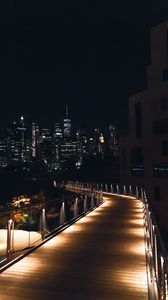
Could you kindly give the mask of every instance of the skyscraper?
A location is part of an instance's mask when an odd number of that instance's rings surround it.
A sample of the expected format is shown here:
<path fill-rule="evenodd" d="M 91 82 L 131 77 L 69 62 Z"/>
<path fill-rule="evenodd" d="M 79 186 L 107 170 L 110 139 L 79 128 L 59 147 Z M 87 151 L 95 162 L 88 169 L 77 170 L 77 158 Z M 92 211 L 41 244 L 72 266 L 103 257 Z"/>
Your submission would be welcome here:
<path fill-rule="evenodd" d="M 40 155 L 42 160 L 49 165 L 51 165 L 53 154 L 53 143 L 52 139 L 51 130 L 47 128 L 42 128 L 41 131 L 41 136 L 40 151 Z"/>
<path fill-rule="evenodd" d="M 117 157 L 119 155 L 118 142 L 118 138 L 117 131 L 115 126 L 111 124 L 109 127 L 109 150 L 111 154 L 115 157 Z"/>
<path fill-rule="evenodd" d="M 38 153 L 39 139 L 39 134 L 40 134 L 38 125 L 36 123 L 32 123 L 32 156 L 33 158 L 37 157 Z"/>
<path fill-rule="evenodd" d="M 64 139 L 71 137 L 71 120 L 69 119 L 69 115 L 68 106 L 66 103 L 66 115 L 64 120 L 63 121 L 63 131 Z"/>
<path fill-rule="evenodd" d="M 18 160 L 24 161 L 24 155 L 25 139 L 25 133 L 26 129 L 25 126 L 24 119 L 23 115 L 22 115 L 19 122 L 18 123 L 16 130 L 15 141 L 15 159 Z"/>
<path fill-rule="evenodd" d="M 61 142 L 62 144 L 63 131 L 60 123 L 56 122 L 58 123 L 55 123 L 54 127 L 53 138 L 54 154 L 54 158 L 55 162 L 59 162 L 60 160 Z"/>

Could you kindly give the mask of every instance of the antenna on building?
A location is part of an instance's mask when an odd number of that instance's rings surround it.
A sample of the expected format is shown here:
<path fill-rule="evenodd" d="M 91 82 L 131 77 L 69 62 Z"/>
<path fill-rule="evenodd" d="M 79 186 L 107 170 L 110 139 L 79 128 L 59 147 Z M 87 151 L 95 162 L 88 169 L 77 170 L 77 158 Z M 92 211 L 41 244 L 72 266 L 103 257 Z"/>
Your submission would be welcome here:
<path fill-rule="evenodd" d="M 20 118 L 20 125 L 21 123 L 23 127 L 24 125 L 24 118 L 23 113 Z"/>
<path fill-rule="evenodd" d="M 68 104 L 66 104 L 66 117 L 68 120 L 68 113 L 69 115 L 68 110 Z"/>

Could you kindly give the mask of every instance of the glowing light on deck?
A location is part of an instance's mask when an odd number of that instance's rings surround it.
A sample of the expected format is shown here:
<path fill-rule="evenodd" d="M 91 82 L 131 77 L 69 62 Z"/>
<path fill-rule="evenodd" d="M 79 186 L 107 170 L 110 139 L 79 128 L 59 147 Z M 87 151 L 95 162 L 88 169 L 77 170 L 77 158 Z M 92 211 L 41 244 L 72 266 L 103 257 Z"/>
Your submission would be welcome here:
<path fill-rule="evenodd" d="M 128 223 L 136 225 L 138 225 L 142 226 L 143 224 L 143 217 L 142 219 L 138 218 L 139 219 L 133 219 L 128 221 Z"/>
<path fill-rule="evenodd" d="M 89 212 L 88 217 L 93 217 L 97 216 L 101 214 L 102 213 L 98 211 L 94 211 L 90 213 Z"/>
<path fill-rule="evenodd" d="M 140 214 L 141 212 L 141 217 L 143 213 L 143 209 L 141 208 L 134 208 L 130 210 L 132 213 L 139 213 Z"/>
<path fill-rule="evenodd" d="M 37 257 L 32 257 L 31 255 L 31 258 L 28 256 L 23 259 L 17 262 L 8 269 L 1 273 L 2 278 L 3 277 L 7 276 L 7 277 L 11 276 L 12 277 L 16 275 L 20 278 L 18 279 L 22 279 L 24 280 L 26 275 L 32 274 L 33 276 L 33 272 L 42 266 L 42 261 Z"/>
<path fill-rule="evenodd" d="M 103 209 L 101 205 L 100 207 L 99 207 L 92 211 L 82 218 L 80 219 L 72 225 L 67 228 L 64 230 L 58 235 L 44 244 L 42 247 L 56 247 L 60 245 L 60 246 L 64 244 L 68 241 L 68 234 L 78 233 L 79 232 L 85 230 L 85 228 L 84 224 L 87 223 L 94 222 L 95 219 L 93 218 L 99 216 L 104 208 Z M 104 202 L 102 205 L 105 206 L 106 206 Z"/>
<path fill-rule="evenodd" d="M 144 232 L 143 228 L 137 228 L 139 229 L 133 228 L 129 228 L 131 229 L 127 229 L 126 232 L 127 234 L 132 235 L 138 237 L 144 237 Z M 123 231 L 124 233 L 124 230 Z"/>
<path fill-rule="evenodd" d="M 119 261 L 119 266 L 115 273 L 111 274 L 111 280 L 114 284 L 115 281 L 122 283 L 123 290 L 127 288 L 131 291 L 138 291 L 142 290 L 147 293 L 147 281 L 145 261 L 145 246 L 143 237 L 144 235 L 143 228 L 143 224 L 142 205 L 139 200 L 135 200 L 135 197 L 126 196 L 122 196 L 118 195 L 122 198 L 127 198 L 131 199 L 131 211 L 128 215 L 128 220 L 126 217 L 125 224 L 127 221 L 127 227 L 121 228 L 121 235 L 124 234 L 125 240 L 122 244 L 122 246 L 125 241 L 124 247 L 117 246 L 119 249 L 116 248 L 117 253 L 122 256 L 127 258 L 132 262 L 127 264 L 127 266 L 121 266 Z M 102 205 L 95 210 L 91 212 L 63 231 L 53 238 L 49 240 L 39 248 L 42 249 L 52 249 L 52 253 L 53 252 L 59 249 L 68 249 L 73 241 L 71 233 L 76 237 L 76 234 L 80 232 L 85 230 L 85 223 L 91 223 L 97 221 L 107 207 L 115 205 L 115 199 L 103 197 L 105 201 Z M 22 278 L 26 276 L 33 276 L 33 272 L 40 267 L 40 272 L 43 272 L 43 265 L 44 263 L 42 258 L 40 255 L 36 258 L 32 255 L 25 258 L 17 263 L 9 269 L 3 273 L 5 277 L 6 276 L 12 276 L 16 274 Z M 138 269 L 131 269 L 133 259 L 137 260 L 142 258 L 142 262 L 140 265 L 138 262 Z M 126 238 L 126 234 L 131 237 L 129 243 Z M 107 251 L 112 251 L 110 247 Z M 142 256 L 144 256 L 144 265 L 143 260 Z M 54 260 L 55 265 L 58 263 Z M 136 202 L 132 201 L 133 198 Z"/>
<path fill-rule="evenodd" d="M 114 193 L 107 192 L 103 192 L 104 195 L 115 196 L 118 197 L 125 198 L 129 199 L 127 198 L 132 199 L 136 200 L 137 198 L 133 196 L 126 195 Z M 105 196 L 102 197 L 104 198 Z"/>
<path fill-rule="evenodd" d="M 76 224 L 72 225 L 63 231 L 63 233 L 66 233 L 64 234 L 69 233 L 73 233 L 78 232 L 82 230 L 83 226 L 79 224 Z"/>
<path fill-rule="evenodd" d="M 60 234 L 56 236 L 48 241 L 44 244 L 43 245 L 42 247 L 47 248 L 54 248 L 62 246 L 66 246 L 67 240 L 68 242 L 67 235 L 66 237 L 62 234 Z"/>
<path fill-rule="evenodd" d="M 125 247 L 125 254 L 126 252 L 131 253 L 136 255 L 140 255 L 145 256 L 145 245 L 143 240 L 140 242 L 133 241 L 131 244 L 127 244 Z"/>
<path fill-rule="evenodd" d="M 130 268 L 124 268 L 119 271 L 117 269 L 116 274 L 116 275 L 118 279 L 122 284 L 128 288 L 129 286 L 131 290 L 134 291 L 144 290 L 144 292 L 147 292 L 147 275 L 144 266 L 142 267 L 139 266 L 138 269 L 134 270 Z"/>

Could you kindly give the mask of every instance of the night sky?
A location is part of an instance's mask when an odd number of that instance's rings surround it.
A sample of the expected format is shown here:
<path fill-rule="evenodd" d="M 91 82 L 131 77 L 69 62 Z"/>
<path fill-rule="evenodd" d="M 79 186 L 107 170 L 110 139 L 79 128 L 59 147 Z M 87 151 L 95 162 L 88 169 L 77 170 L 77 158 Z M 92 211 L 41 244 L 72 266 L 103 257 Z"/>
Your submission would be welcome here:
<path fill-rule="evenodd" d="M 32 1 L 24 0 L 10 1 L 2 0 L 0 6 L 1 39 L 0 58 L 1 85 L 0 90 L 1 107 L 0 114 L 0 131 L 12 120 L 16 120 L 23 113 L 27 122 L 37 120 L 44 127 L 64 117 L 65 106 L 68 102 L 70 109 L 70 116 L 73 121 L 73 126 L 99 127 L 106 129 L 110 123 L 116 123 L 122 132 L 127 126 L 127 104 L 128 96 L 145 87 L 145 67 L 149 60 L 149 30 L 151 26 L 168 19 L 168 1 L 129 0 L 77 1 L 64 0 L 56 1 Z"/>

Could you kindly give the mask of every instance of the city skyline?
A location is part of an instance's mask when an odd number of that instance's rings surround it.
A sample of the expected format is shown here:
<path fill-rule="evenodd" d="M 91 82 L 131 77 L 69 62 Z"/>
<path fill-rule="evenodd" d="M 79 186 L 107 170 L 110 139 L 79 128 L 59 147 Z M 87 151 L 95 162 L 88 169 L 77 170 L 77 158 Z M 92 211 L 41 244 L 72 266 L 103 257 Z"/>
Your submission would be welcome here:
<path fill-rule="evenodd" d="M 89 133 L 83 128 L 73 128 L 73 119 L 70 118 L 68 105 L 66 104 L 64 117 L 63 117 L 61 122 L 56 121 L 53 125 L 48 128 L 39 126 L 38 122 L 31 123 L 31 128 L 27 126 L 23 115 L 16 121 L 10 123 L 4 131 L 4 135 L 0 139 L 0 168 L 4 168 L 13 163 L 24 163 L 26 162 L 31 163 L 34 161 L 40 161 L 46 165 L 50 170 L 61 170 L 64 165 L 69 161 L 74 166 L 80 168 L 84 160 L 89 157 L 98 157 L 104 160 L 104 156 L 117 158 L 119 153 L 118 146 L 118 133 L 116 127 L 110 123 L 106 137 L 102 134 L 101 130 L 97 128 L 92 129 Z"/>
<path fill-rule="evenodd" d="M 119 129 L 116 124 L 116 123 L 111 120 L 110 122 L 105 124 L 105 125 L 102 129 L 99 125 L 101 124 L 94 124 L 97 126 L 90 127 L 85 121 L 85 125 L 84 123 L 82 127 L 79 120 L 79 123 L 73 121 L 75 120 L 74 116 L 79 113 L 77 111 L 73 112 L 70 106 L 66 102 L 65 107 L 62 107 L 62 113 L 61 115 L 57 115 L 53 120 L 46 122 L 43 123 L 42 120 L 37 119 L 33 118 L 33 120 L 28 114 L 18 113 L 14 119 L 9 120 L 9 122 L 4 124 L 0 130 L 0 136 L 3 137 L 3 135 L 6 129 L 13 124 L 19 123 L 22 118 L 23 118 L 29 131 L 31 128 L 33 123 L 37 124 L 41 128 L 46 128 L 50 130 L 52 130 L 53 129 L 55 124 L 58 123 L 62 124 L 63 127 L 64 118 L 65 120 L 67 117 L 67 110 L 68 112 L 68 119 L 72 120 L 71 128 L 73 136 L 75 134 L 78 129 L 84 129 L 88 132 L 87 133 L 90 137 L 95 129 L 99 129 L 101 134 L 102 133 L 105 137 L 111 125 L 112 125 L 116 127 L 117 131 L 119 131 Z"/>

